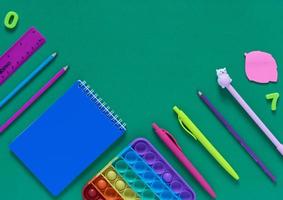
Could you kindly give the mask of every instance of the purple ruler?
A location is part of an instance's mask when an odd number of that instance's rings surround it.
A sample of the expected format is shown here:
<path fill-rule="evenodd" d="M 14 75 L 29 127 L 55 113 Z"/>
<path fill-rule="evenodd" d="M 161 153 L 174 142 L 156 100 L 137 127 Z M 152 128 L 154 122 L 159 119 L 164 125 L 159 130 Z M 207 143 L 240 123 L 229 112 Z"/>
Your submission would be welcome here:
<path fill-rule="evenodd" d="M 12 47 L 9 48 L 0 58 L 0 85 L 4 83 L 25 61 L 38 49 L 44 44 L 46 40 L 45 39 L 43 35 L 33 27 L 32 27 L 15 42 Z"/>

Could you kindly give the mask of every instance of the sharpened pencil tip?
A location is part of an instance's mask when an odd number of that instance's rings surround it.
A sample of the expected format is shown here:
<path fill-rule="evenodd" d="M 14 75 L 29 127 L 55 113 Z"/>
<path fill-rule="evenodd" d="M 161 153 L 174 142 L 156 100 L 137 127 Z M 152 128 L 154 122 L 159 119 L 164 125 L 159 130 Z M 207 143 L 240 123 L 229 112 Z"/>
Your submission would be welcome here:
<path fill-rule="evenodd" d="M 196 93 L 200 96 L 203 94 L 201 93 L 203 92 L 199 91 Z"/>
<path fill-rule="evenodd" d="M 57 56 L 57 52 L 54 52 L 54 54 L 53 52 L 51 56 L 56 57 Z"/>
<path fill-rule="evenodd" d="M 65 67 L 62 68 L 66 71 L 69 67 L 67 64 Z"/>
<path fill-rule="evenodd" d="M 276 184 L 277 184 L 277 183 L 276 179 L 272 179 L 273 183 Z"/>

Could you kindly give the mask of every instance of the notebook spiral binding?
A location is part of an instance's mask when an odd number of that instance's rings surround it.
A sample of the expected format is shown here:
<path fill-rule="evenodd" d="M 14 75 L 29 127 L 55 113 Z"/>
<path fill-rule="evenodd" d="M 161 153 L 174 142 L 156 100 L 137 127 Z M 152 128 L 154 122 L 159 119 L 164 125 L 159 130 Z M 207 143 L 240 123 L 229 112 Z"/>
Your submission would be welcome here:
<path fill-rule="evenodd" d="M 109 107 L 103 99 L 99 97 L 97 93 L 96 94 L 92 88 L 84 81 L 79 80 L 79 87 L 80 87 L 86 92 L 87 96 L 91 97 L 90 99 L 94 101 L 98 106 L 100 110 L 106 114 L 115 124 L 120 130 L 126 131 L 126 123 L 124 123 L 122 119 Z"/>

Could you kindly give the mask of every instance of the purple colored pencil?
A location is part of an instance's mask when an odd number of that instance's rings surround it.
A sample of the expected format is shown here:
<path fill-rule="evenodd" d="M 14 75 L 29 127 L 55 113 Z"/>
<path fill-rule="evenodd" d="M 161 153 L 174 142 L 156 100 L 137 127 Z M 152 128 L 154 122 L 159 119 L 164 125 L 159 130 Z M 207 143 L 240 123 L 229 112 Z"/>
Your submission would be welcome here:
<path fill-rule="evenodd" d="M 220 113 L 212 104 L 208 99 L 207 97 L 203 95 L 203 93 L 199 91 L 198 94 L 198 95 L 202 101 L 203 101 L 216 117 L 224 126 L 232 135 L 246 151 L 257 164 L 270 179 L 274 182 L 276 182 L 276 178 L 267 168 L 263 163 L 251 149 L 246 143 L 234 129 Z"/>
<path fill-rule="evenodd" d="M 0 127 L 0 133 L 4 132 L 18 117 L 34 103 L 39 97 L 55 83 L 66 71 L 68 69 L 67 65 L 66 67 L 64 67 L 58 72 L 35 94 L 15 113 Z"/>

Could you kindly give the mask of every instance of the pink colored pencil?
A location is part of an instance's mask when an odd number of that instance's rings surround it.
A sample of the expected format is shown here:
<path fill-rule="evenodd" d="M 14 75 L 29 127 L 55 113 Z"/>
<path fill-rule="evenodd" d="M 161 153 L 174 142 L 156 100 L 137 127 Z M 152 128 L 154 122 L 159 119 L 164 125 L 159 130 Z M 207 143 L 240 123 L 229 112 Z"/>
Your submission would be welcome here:
<path fill-rule="evenodd" d="M 68 68 L 68 66 L 65 66 L 58 72 L 35 94 L 15 113 L 0 127 L 0 133 L 4 132 L 18 117 L 34 103 L 39 97 L 55 83 L 66 71 Z"/>

